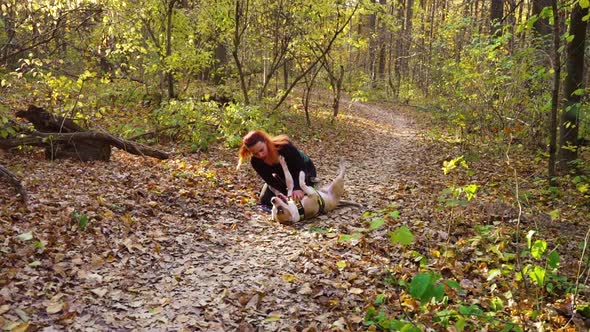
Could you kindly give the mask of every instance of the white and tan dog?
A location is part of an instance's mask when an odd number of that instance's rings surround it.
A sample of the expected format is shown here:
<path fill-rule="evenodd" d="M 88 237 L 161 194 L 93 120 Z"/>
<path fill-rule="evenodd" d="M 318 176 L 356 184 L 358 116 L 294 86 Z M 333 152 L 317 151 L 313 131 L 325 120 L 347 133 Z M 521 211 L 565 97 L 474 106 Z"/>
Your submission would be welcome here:
<path fill-rule="evenodd" d="M 286 197 L 275 189 L 271 188 L 276 196 L 271 199 L 272 207 L 272 219 L 282 224 L 288 224 L 297 222 L 303 219 L 312 218 L 322 213 L 328 212 L 335 209 L 338 205 L 344 190 L 344 166 L 341 162 L 339 173 L 332 183 L 323 187 L 318 191 L 313 188 L 306 185 L 305 180 L 305 174 L 302 170 L 299 175 L 299 181 L 302 191 L 306 194 L 300 202 L 296 202 L 291 198 L 293 190 L 294 182 L 283 157 L 279 155 L 279 160 L 284 172 L 287 187 L 288 197 Z"/>

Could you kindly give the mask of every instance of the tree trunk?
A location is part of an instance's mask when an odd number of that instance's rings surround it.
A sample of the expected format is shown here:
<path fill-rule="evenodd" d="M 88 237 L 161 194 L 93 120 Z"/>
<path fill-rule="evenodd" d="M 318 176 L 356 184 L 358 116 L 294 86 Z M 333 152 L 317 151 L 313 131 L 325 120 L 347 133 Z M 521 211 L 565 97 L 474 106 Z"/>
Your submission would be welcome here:
<path fill-rule="evenodd" d="M 288 65 L 289 61 L 287 58 L 283 63 L 283 88 L 286 90 L 288 88 L 289 84 L 289 67 Z"/>
<path fill-rule="evenodd" d="M 503 11 L 503 0 L 491 0 L 490 11 L 490 31 L 492 35 L 496 36 L 500 36 L 502 31 L 501 29 L 502 19 L 504 14 Z"/>
<path fill-rule="evenodd" d="M 558 111 L 561 68 L 560 53 L 559 55 L 560 41 L 559 16 L 557 5 L 557 0 L 553 0 L 551 1 L 553 12 L 554 25 L 553 38 L 553 62 L 554 76 L 553 80 L 552 103 L 549 129 L 550 133 L 549 156 L 548 172 L 549 182 L 554 185 L 554 180 L 556 173 L 556 169 L 557 131 L 557 121 Z"/>
<path fill-rule="evenodd" d="M 338 77 L 336 78 L 333 94 L 334 92 L 333 101 L 333 116 L 331 120 L 331 122 L 335 122 L 334 121 L 338 115 L 341 95 L 344 76 L 344 68 L 341 64 L 339 68 L 340 69 Z"/>
<path fill-rule="evenodd" d="M 171 0 L 168 4 L 167 13 L 166 38 L 166 58 L 170 57 L 172 53 L 172 25 L 173 12 L 176 0 Z M 168 98 L 172 99 L 176 98 L 174 87 L 174 78 L 172 69 L 168 68 L 165 74 L 165 79 L 167 83 Z"/>
<path fill-rule="evenodd" d="M 377 77 L 379 81 L 383 81 L 385 77 L 386 61 L 387 39 L 387 29 L 386 25 L 385 20 L 381 19 L 379 22 L 379 26 L 378 30 L 379 36 L 378 35 L 379 41 L 379 50 L 377 72 Z M 379 0 L 380 4 L 386 9 L 387 6 L 387 0 Z M 384 8 L 383 12 L 387 12 Z"/>
<path fill-rule="evenodd" d="M 338 36 L 342 33 L 349 24 L 360 5 L 360 2 L 357 2 L 350 15 L 340 27 L 334 31 L 330 39 L 325 48 L 326 49 L 321 50 L 321 54 L 298 76 L 291 83 L 286 91 L 282 95 L 278 102 L 273 108 L 271 112 L 273 112 L 279 108 L 286 99 L 292 90 L 300 80 L 308 74 L 328 53 L 331 49 Z"/>
<path fill-rule="evenodd" d="M 573 40 L 567 44 L 566 69 L 567 76 L 564 82 L 564 96 L 565 100 L 564 107 L 561 118 L 559 150 L 558 167 L 563 171 L 569 171 L 571 162 L 577 158 L 578 144 L 578 138 L 580 119 L 579 115 L 581 94 L 576 91 L 583 88 L 584 57 L 585 51 L 585 42 L 587 23 L 583 18 L 588 14 L 588 8 L 582 9 L 578 2 L 572 11 L 569 31 L 569 35 L 573 36 Z"/>
<path fill-rule="evenodd" d="M 245 76 L 242 64 L 239 57 L 239 50 L 241 46 L 242 37 L 248 25 L 244 22 L 243 30 L 241 26 L 242 17 L 247 15 L 247 10 L 250 2 L 246 0 L 244 5 L 243 1 L 237 0 L 235 10 L 235 26 L 233 42 L 233 46 L 232 55 L 236 64 L 236 69 L 237 69 L 241 87 L 244 99 L 244 103 L 248 105 L 250 104 L 247 85 L 245 80 Z"/>
<path fill-rule="evenodd" d="M 304 91 L 303 102 L 306 118 L 307 126 L 311 128 L 311 121 L 309 111 L 309 105 L 311 98 L 311 94 L 315 80 L 320 71 L 319 69 L 312 72 L 311 77 L 309 80 L 306 76 L 305 83 L 305 87 Z"/>
<path fill-rule="evenodd" d="M 15 187 L 18 193 L 20 194 L 21 198 L 26 205 L 28 198 L 27 194 L 20 181 L 14 174 L 4 167 L 5 166 L 0 165 L 0 177 L 2 177 L 6 179 L 11 185 Z"/>
<path fill-rule="evenodd" d="M 546 7 L 552 6 L 552 1 L 548 0 L 532 0 L 532 14 L 538 17 L 533 27 L 541 35 L 546 36 L 551 33 L 551 26 L 549 22 L 548 18 L 543 18 L 539 17 L 542 10 Z M 555 19 L 555 13 L 554 16 Z M 557 24 L 554 25 L 557 26 Z"/>
<path fill-rule="evenodd" d="M 409 51 L 412 45 L 412 40 L 413 18 L 413 12 L 414 0 L 406 0 L 406 11 L 404 20 L 405 20 L 403 36 L 404 36 L 404 40 L 402 44 L 401 74 L 400 78 L 401 80 L 401 76 L 407 77 L 408 69 L 409 55 Z"/>
<path fill-rule="evenodd" d="M 369 41 L 368 58 L 368 70 L 372 88 L 375 87 L 376 70 L 375 70 L 377 47 L 378 49 L 377 31 L 376 27 L 377 17 L 376 13 L 373 10 L 368 16 Z M 371 0 L 371 4 L 375 4 L 378 0 Z"/>

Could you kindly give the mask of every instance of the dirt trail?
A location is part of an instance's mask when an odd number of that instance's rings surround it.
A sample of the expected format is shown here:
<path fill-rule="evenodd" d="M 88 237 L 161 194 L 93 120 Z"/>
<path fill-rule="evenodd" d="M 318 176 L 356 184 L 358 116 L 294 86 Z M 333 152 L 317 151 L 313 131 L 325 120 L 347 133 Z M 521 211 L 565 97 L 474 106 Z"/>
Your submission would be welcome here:
<path fill-rule="evenodd" d="M 108 254 L 88 254 L 95 245 L 89 240 L 87 249 L 79 248 L 65 254 L 66 261 L 79 267 L 63 273 L 50 272 L 54 277 L 53 285 L 42 286 L 46 294 L 60 292 L 68 304 L 60 317 L 28 309 L 34 323 L 46 331 L 59 330 L 65 326 L 71 330 L 89 331 L 102 330 L 137 330 L 270 331 L 314 327 L 323 330 L 361 323 L 363 312 L 351 312 L 350 307 L 360 309 L 368 290 L 364 278 L 378 272 L 378 266 L 360 263 L 368 260 L 338 243 L 337 234 L 349 232 L 364 210 L 386 206 L 399 185 L 399 165 L 414 162 L 413 148 L 417 143 L 413 122 L 393 107 L 355 103 L 342 117 L 342 125 L 350 129 L 348 134 L 318 142 L 314 158 L 320 176 L 328 182 L 335 174 L 344 150 L 348 166 L 346 178 L 347 198 L 363 204 L 365 208 L 346 207 L 293 227 L 286 227 L 269 222 L 268 216 L 247 206 L 239 206 L 231 210 L 218 209 L 217 202 L 209 203 L 210 210 L 194 208 L 190 198 L 182 200 L 183 188 L 174 189 L 182 193 L 162 193 L 158 196 L 146 195 L 140 186 L 149 180 L 140 179 L 135 166 L 109 174 L 103 174 L 110 167 L 99 163 L 97 173 L 106 178 L 116 177 L 128 187 L 137 187 L 138 201 L 144 198 L 151 207 L 135 213 L 146 217 L 150 225 L 144 225 L 145 231 L 128 233 L 127 237 L 108 236 L 111 230 L 103 229 L 105 239 L 112 248 Z M 48 300 L 31 295 L 22 300 L 19 307 L 45 309 Z M 16 301 L 22 290 L 17 283 L 9 283 L 2 291 L 5 296 Z M 337 266 L 338 261 L 359 262 L 361 268 L 350 272 Z M 86 167 L 85 175 L 93 179 L 77 185 L 84 187 L 101 178 Z M 49 170 L 67 173 L 69 164 Z M 233 160 L 229 160 L 222 166 L 231 168 Z M 65 175 L 51 173 L 50 179 Z M 84 190 L 71 196 L 88 194 Z"/>
<path fill-rule="evenodd" d="M 337 241 L 333 234 L 326 238 L 308 231 L 310 224 L 293 227 L 283 227 L 269 222 L 265 214 L 254 214 L 250 220 L 244 221 L 229 213 L 220 217 L 222 222 L 210 220 L 216 225 L 196 234 L 178 228 L 172 223 L 168 225 L 168 244 L 160 262 L 143 261 L 138 252 L 121 266 L 121 271 L 135 271 L 134 275 L 120 276 L 120 280 L 113 280 L 131 288 L 117 287 L 109 293 L 110 301 L 94 308 L 95 313 L 83 316 L 75 322 L 80 327 L 88 325 L 86 320 L 104 319 L 97 325 L 112 328 L 125 328 L 139 325 L 151 328 L 220 330 L 251 329 L 259 326 L 266 330 L 281 330 L 288 327 L 303 328 L 316 325 L 322 330 L 343 321 L 343 313 L 330 309 L 330 301 L 334 296 L 324 290 L 337 287 L 327 274 L 322 260 L 335 257 L 323 257 L 323 243 Z M 380 206 L 386 198 L 383 193 L 394 186 L 397 164 L 404 161 L 403 156 L 414 143 L 415 134 L 408 119 L 391 109 L 370 105 L 354 104 L 354 115 L 346 120 L 359 125 L 360 143 L 349 148 L 352 153 L 346 157 L 349 163 L 346 185 L 349 199 L 361 202 L 368 207 Z M 358 217 L 362 210 L 354 208 L 342 208 L 315 221 L 316 227 L 333 227 Z M 149 279 L 153 284 L 134 288 L 133 278 Z M 113 267 L 95 273 L 108 275 Z M 324 161 L 318 167 L 321 175 L 326 165 Z M 335 160 L 336 156 L 324 160 Z M 342 251 L 342 258 L 348 254 Z"/>

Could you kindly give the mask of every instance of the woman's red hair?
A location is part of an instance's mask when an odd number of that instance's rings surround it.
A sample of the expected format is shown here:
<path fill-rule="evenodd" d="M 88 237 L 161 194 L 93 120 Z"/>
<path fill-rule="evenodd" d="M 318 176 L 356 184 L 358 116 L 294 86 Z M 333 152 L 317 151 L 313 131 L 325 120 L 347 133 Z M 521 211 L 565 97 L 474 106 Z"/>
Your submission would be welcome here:
<path fill-rule="evenodd" d="M 260 130 L 253 130 L 244 136 L 242 143 L 239 149 L 239 159 L 238 163 L 237 168 L 239 168 L 245 159 L 250 158 L 252 154 L 249 148 L 253 146 L 258 142 L 262 142 L 266 144 L 268 150 L 268 154 L 265 161 L 269 161 L 274 164 L 274 163 L 278 162 L 278 151 L 285 144 L 289 143 L 289 139 L 287 135 L 280 135 L 272 137 L 264 131 Z"/>

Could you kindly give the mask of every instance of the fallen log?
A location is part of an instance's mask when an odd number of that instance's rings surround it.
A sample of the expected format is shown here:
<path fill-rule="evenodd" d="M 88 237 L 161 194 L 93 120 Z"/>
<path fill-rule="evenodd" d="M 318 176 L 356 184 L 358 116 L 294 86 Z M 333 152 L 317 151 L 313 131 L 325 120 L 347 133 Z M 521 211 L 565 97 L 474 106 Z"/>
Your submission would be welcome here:
<path fill-rule="evenodd" d="M 34 125 L 35 129 L 40 132 L 53 133 L 61 133 L 82 132 L 87 130 L 79 126 L 71 119 L 58 116 L 50 113 L 42 108 L 32 105 L 30 105 L 26 111 L 20 111 L 16 112 L 16 116 L 27 120 Z"/>
<path fill-rule="evenodd" d="M 15 187 L 18 193 L 25 204 L 27 203 L 28 198 L 27 194 L 20 181 L 13 173 L 6 168 L 4 166 L 0 165 L 0 177 L 7 179 L 10 184 Z"/>
<path fill-rule="evenodd" d="M 167 153 L 158 150 L 151 147 L 136 143 L 134 143 L 118 138 L 106 133 L 95 132 L 91 131 L 67 133 L 43 133 L 36 131 L 32 131 L 27 136 L 16 138 L 0 139 L 0 148 L 4 149 L 8 149 L 23 145 L 32 146 L 37 146 L 52 147 L 61 143 L 66 143 L 70 144 L 74 143 L 87 141 L 104 143 L 109 146 L 113 146 L 132 154 L 144 156 L 148 156 L 160 159 L 168 159 L 169 157 Z M 83 157 L 89 157 L 82 151 L 76 151 L 77 156 L 82 160 L 90 160 Z"/>
<path fill-rule="evenodd" d="M 169 154 L 147 146 L 122 139 L 105 132 L 90 131 L 83 128 L 70 119 L 52 114 L 41 108 L 31 105 L 27 110 L 17 112 L 16 116 L 23 118 L 32 123 L 36 130 L 31 130 L 25 133 L 21 132 L 16 136 L 0 139 L 0 148 L 7 149 L 25 145 L 45 147 L 46 158 L 51 160 L 61 158 L 75 158 L 83 161 L 96 160 L 110 161 L 111 147 L 113 146 L 132 154 L 152 157 L 160 159 L 167 159 Z"/>

